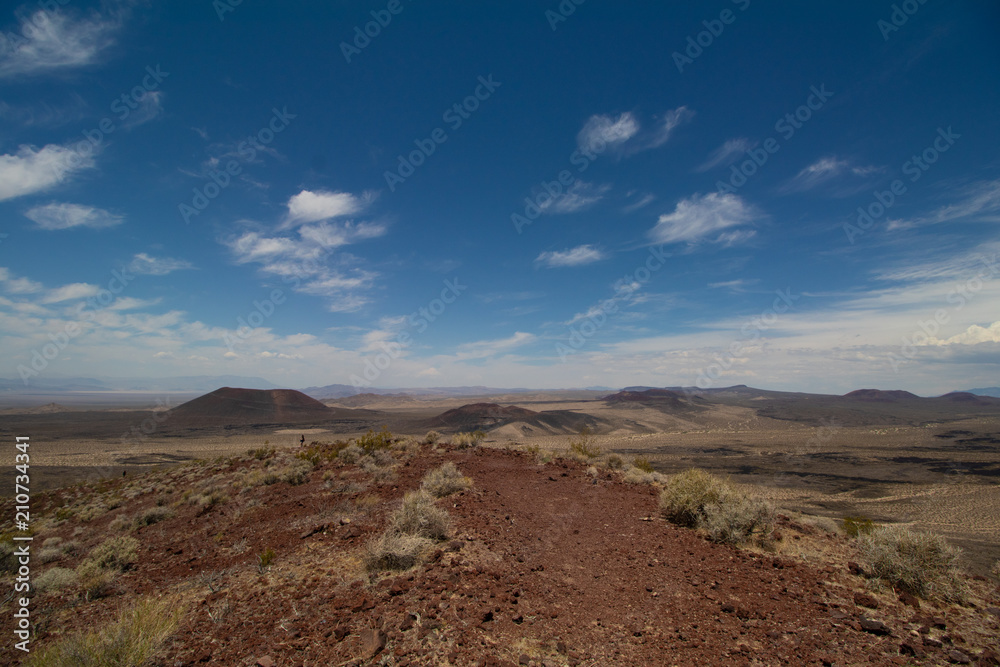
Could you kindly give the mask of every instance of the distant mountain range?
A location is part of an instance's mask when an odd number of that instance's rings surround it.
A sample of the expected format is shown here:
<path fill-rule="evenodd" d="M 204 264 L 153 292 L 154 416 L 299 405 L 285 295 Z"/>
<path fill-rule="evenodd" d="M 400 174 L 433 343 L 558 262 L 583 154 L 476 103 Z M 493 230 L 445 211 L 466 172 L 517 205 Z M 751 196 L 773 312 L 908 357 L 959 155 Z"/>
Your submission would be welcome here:
<path fill-rule="evenodd" d="M 966 393 L 970 393 L 982 396 L 1000 397 L 1000 387 L 989 387 L 985 388 L 981 388 L 964 390 Z"/>
<path fill-rule="evenodd" d="M 183 376 L 158 378 L 77 377 L 66 378 L 42 377 L 31 378 L 26 386 L 20 379 L 0 379 L 0 391 L 24 393 L 50 393 L 92 391 L 99 392 L 209 392 L 224 386 L 234 386 L 253 389 L 274 389 L 278 386 L 262 378 L 231 375 L 220 376 Z"/>

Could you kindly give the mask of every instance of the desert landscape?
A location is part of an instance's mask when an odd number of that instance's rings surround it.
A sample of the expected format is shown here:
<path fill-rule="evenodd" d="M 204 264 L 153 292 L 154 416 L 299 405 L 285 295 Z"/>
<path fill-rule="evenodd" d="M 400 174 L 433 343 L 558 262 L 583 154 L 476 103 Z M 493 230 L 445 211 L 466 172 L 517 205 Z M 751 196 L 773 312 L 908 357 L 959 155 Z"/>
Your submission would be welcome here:
<path fill-rule="evenodd" d="M 999 621 L 995 562 L 1000 558 L 1000 398 L 958 392 L 930 399 L 903 392 L 861 390 L 842 396 L 774 392 L 741 386 L 718 389 L 630 387 L 619 391 L 522 392 L 469 395 L 356 394 L 322 401 L 297 391 L 223 388 L 181 403 L 161 399 L 157 410 L 141 405 L 7 408 L 0 423 L 5 439 L 30 436 L 37 550 L 44 550 L 34 638 L 43 649 L 87 627 L 111 622 L 124 600 L 169 600 L 187 610 L 169 626 L 150 664 L 448 664 L 596 665 L 601 664 L 877 664 L 938 664 L 962 656 L 990 665 Z M 972 587 L 965 603 L 910 599 L 864 577 L 846 519 L 940 535 L 963 551 L 959 561 Z M 772 538 L 737 549 L 666 520 L 657 499 L 671 481 L 693 468 L 706 471 L 775 510 Z M 373 568 L 370 555 L 394 509 L 437 466 L 456 464 L 464 482 L 447 502 L 448 528 L 408 563 Z M 114 578 L 87 583 L 84 554 L 109 540 L 130 540 L 131 558 Z M 4 535 L 14 534 L 12 497 L 4 498 Z M 940 641 L 922 628 L 936 619 L 951 631 Z M 68 581 L 53 586 L 47 569 L 63 573 Z M 885 627 L 864 629 L 873 617 Z M 19 657 L 6 649 L 6 665 Z M 2 463 L 15 464 L 9 449 Z"/>

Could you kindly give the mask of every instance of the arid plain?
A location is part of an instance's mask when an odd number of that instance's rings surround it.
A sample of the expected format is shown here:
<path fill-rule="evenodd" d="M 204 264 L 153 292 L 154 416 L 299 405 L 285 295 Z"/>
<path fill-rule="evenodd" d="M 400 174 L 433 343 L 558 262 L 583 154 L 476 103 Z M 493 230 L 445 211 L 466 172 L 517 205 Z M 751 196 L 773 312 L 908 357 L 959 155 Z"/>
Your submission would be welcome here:
<path fill-rule="evenodd" d="M 730 476 L 786 510 L 822 517 L 866 516 L 880 522 L 901 523 L 942 534 L 965 549 L 968 569 L 985 574 L 1000 552 L 1000 399 L 958 393 L 928 400 L 901 392 L 858 391 L 843 397 L 765 391 L 741 387 L 702 391 L 639 390 L 615 393 L 583 391 L 499 394 L 455 397 L 364 394 L 325 402 L 327 413 L 292 413 L 228 414 L 214 403 L 197 402 L 170 409 L 149 410 L 132 398 L 115 405 L 80 402 L 70 407 L 7 408 L 0 416 L 3 437 L 31 436 L 33 488 L 39 490 L 192 460 L 240 454 L 262 445 L 295 448 L 304 435 L 306 442 L 342 440 L 385 425 L 395 434 L 421 438 L 427 432 L 486 431 L 483 446 L 560 452 L 586 427 L 593 447 L 626 457 L 644 456 L 663 474 L 696 467 Z M 13 466 L 13 450 L 4 450 L 0 463 Z M 159 402 L 179 406 L 178 398 Z"/>

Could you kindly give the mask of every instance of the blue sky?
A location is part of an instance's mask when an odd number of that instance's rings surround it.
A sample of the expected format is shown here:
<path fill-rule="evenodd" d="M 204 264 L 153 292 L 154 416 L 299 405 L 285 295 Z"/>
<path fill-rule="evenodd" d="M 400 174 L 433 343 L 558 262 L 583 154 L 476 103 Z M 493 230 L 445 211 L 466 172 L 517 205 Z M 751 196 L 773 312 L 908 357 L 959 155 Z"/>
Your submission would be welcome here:
<path fill-rule="evenodd" d="M 628 384 L 722 386 L 743 383 L 766 388 L 841 393 L 860 387 L 901 388 L 925 394 L 998 383 L 1000 360 L 1000 154 L 999 7 L 988 2 L 778 3 L 738 0 L 627 8 L 590 2 L 360 3 L 55 1 L 6 6 L 0 18 L 0 377 L 254 375 L 285 385 L 573 387 Z"/>

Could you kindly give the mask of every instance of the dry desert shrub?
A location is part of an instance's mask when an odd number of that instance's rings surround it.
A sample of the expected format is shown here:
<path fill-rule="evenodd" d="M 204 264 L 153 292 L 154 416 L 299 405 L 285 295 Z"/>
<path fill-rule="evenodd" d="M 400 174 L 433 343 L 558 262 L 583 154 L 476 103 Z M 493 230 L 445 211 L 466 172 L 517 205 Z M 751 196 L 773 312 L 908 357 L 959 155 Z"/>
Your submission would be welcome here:
<path fill-rule="evenodd" d="M 365 434 L 357 438 L 356 443 L 364 452 L 369 454 L 377 450 L 390 448 L 394 441 L 394 437 L 386 425 L 379 432 L 375 432 L 373 429 L 369 429 Z"/>
<path fill-rule="evenodd" d="M 53 567 L 40 574 L 34 579 L 34 584 L 38 590 L 42 592 L 51 591 L 57 591 L 75 585 L 78 579 L 75 571 L 71 569 L 59 567 Z"/>
<path fill-rule="evenodd" d="M 740 544 L 756 538 L 766 541 L 772 532 L 775 513 L 773 507 L 767 502 L 739 493 L 731 493 L 724 496 L 719 502 L 706 506 L 704 526 L 713 541 L 729 544 Z"/>
<path fill-rule="evenodd" d="M 688 527 L 697 527 L 704 518 L 706 506 L 717 503 L 727 491 L 727 485 L 721 480 L 700 469 L 691 469 L 672 476 L 660 496 L 659 505 L 664 516 L 673 523 Z"/>
<path fill-rule="evenodd" d="M 472 480 L 462 475 L 453 462 L 448 461 L 441 466 L 430 471 L 423 478 L 421 488 L 438 498 L 444 497 L 468 488 L 472 485 Z"/>
<path fill-rule="evenodd" d="M 307 461 L 297 460 L 274 472 L 279 480 L 287 483 L 291 485 L 300 485 L 308 481 L 309 474 L 312 470 L 312 464 Z"/>
<path fill-rule="evenodd" d="M 58 546 L 44 546 L 39 552 L 37 557 L 40 563 L 45 564 L 56 561 L 62 558 L 63 554 L 62 548 Z"/>
<path fill-rule="evenodd" d="M 460 449 L 463 449 L 478 446 L 483 439 L 487 436 L 486 432 L 481 430 L 477 430 L 470 432 L 463 432 L 455 434 L 451 439 L 451 443 Z"/>
<path fill-rule="evenodd" d="M 27 664 L 33 667 L 62 667 L 69 665 L 84 667 L 138 667 L 148 663 L 176 628 L 183 612 L 182 608 L 173 600 L 147 599 L 120 613 L 116 621 L 106 628 L 61 639 L 58 643 L 33 655 Z"/>
<path fill-rule="evenodd" d="M 435 504 L 433 496 L 425 491 L 419 490 L 405 494 L 400 508 L 396 510 L 391 520 L 390 531 L 438 540 L 444 539 L 448 536 L 450 528 L 450 519 L 447 513 Z"/>
<path fill-rule="evenodd" d="M 635 484 L 665 484 L 668 478 L 664 475 L 658 472 L 652 471 L 647 471 L 641 468 L 631 465 L 626 467 L 624 472 L 623 479 L 626 483 Z"/>
<path fill-rule="evenodd" d="M 672 476 L 660 496 L 660 508 L 666 518 L 677 525 L 705 529 L 714 541 L 732 544 L 738 544 L 754 539 L 766 541 L 772 532 L 774 516 L 774 509 L 769 503 L 749 496 L 728 482 L 699 469 L 692 469 Z"/>
<path fill-rule="evenodd" d="M 122 571 L 126 570 L 136 561 L 138 548 L 140 543 L 136 538 L 126 537 L 111 537 L 90 551 L 87 559 L 106 569 Z"/>
<path fill-rule="evenodd" d="M 158 506 L 154 506 L 139 514 L 134 521 L 134 527 L 148 526 L 173 517 L 174 515 L 173 511 L 166 507 Z"/>
<path fill-rule="evenodd" d="M 441 436 L 439 432 L 432 430 L 427 432 L 423 439 L 422 443 L 425 444 L 432 445 L 438 442 Z"/>
<path fill-rule="evenodd" d="M 605 456 L 603 463 L 606 468 L 613 470 L 622 470 L 625 466 L 625 460 L 620 455 L 611 453 Z"/>
<path fill-rule="evenodd" d="M 655 471 L 654 467 L 648 459 L 644 457 L 637 457 L 633 459 L 632 464 L 633 467 L 647 473 L 654 473 Z"/>
<path fill-rule="evenodd" d="M 338 452 L 338 458 L 344 462 L 350 464 L 354 464 L 364 455 L 364 451 L 356 444 L 352 444 Z"/>
<path fill-rule="evenodd" d="M 950 602 L 963 602 L 968 594 L 963 575 L 958 566 L 958 560 L 963 550 L 949 544 L 942 536 L 911 530 L 904 526 L 881 526 L 858 536 L 858 545 L 868 573 L 899 589 L 924 598 L 937 598 Z"/>

